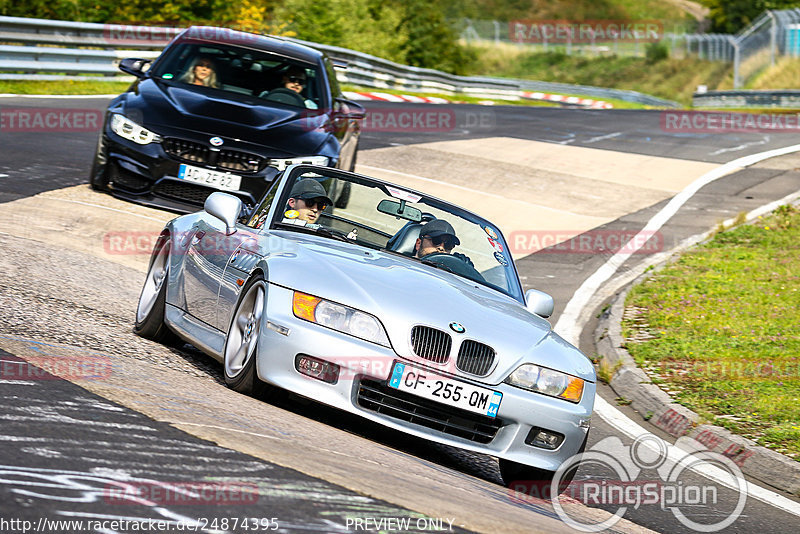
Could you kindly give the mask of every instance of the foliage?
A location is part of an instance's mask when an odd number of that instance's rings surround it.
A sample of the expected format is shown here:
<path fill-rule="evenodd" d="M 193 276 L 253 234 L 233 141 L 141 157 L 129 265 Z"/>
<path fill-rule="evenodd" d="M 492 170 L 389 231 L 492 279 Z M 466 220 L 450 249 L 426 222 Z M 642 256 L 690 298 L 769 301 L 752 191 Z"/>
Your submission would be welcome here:
<path fill-rule="evenodd" d="M 796 0 L 705 0 L 704 2 L 710 9 L 710 16 L 712 23 L 711 31 L 722 33 L 737 33 L 751 23 L 765 11 L 800 7 L 800 1 Z"/>
<path fill-rule="evenodd" d="M 658 42 L 649 43 L 646 48 L 646 63 L 651 64 L 667 59 L 669 56 L 669 50 L 665 44 Z"/>

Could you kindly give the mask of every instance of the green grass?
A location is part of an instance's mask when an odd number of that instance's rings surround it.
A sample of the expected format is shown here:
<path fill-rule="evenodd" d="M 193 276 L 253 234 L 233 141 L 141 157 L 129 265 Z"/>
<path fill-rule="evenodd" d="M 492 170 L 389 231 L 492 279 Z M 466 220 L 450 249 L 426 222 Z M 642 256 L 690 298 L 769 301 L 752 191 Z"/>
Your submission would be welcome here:
<path fill-rule="evenodd" d="M 131 83 L 119 81 L 110 82 L 86 80 L 40 81 L 12 80 L 0 80 L 0 93 L 7 94 L 16 94 L 73 95 L 114 94 L 119 94 L 127 90 Z"/>
<path fill-rule="evenodd" d="M 662 388 L 672 393 L 677 401 L 699 413 L 705 419 L 800 460 L 800 260 L 800 210 L 784 205 L 771 216 L 717 235 L 710 242 L 691 251 L 632 290 L 628 297 L 627 306 L 640 308 L 639 316 L 623 320 L 623 333 L 628 340 L 639 330 L 646 330 L 656 338 L 640 343 L 627 342 L 627 347 L 634 358 Z"/>
<path fill-rule="evenodd" d="M 698 85 L 704 84 L 711 90 L 732 88 L 732 65 L 722 62 L 714 62 L 688 58 L 679 59 L 673 58 L 651 61 L 641 57 L 602 56 L 596 57 L 566 54 L 562 52 L 533 53 L 513 45 L 493 45 L 476 46 L 478 61 L 470 74 L 505 77 L 594 86 L 636 91 L 662 98 L 676 101 L 688 106 Z"/>

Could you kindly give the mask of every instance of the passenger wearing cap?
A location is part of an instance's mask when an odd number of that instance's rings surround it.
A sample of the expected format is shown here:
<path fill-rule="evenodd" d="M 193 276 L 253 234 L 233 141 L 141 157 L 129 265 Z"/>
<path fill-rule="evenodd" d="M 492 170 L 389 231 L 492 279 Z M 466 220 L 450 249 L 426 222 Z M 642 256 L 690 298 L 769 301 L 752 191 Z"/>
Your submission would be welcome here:
<path fill-rule="evenodd" d="M 306 221 L 309 223 L 316 223 L 321 212 L 332 203 L 323 186 L 317 181 L 311 178 L 305 178 L 296 182 L 291 190 L 287 205 L 286 217 Z"/>
<path fill-rule="evenodd" d="M 448 222 L 442 219 L 436 219 L 429 222 L 421 229 L 419 237 L 416 241 L 415 246 L 415 257 L 421 258 L 430 254 L 439 253 L 445 253 L 449 254 L 456 245 L 461 244 L 453 228 Z"/>

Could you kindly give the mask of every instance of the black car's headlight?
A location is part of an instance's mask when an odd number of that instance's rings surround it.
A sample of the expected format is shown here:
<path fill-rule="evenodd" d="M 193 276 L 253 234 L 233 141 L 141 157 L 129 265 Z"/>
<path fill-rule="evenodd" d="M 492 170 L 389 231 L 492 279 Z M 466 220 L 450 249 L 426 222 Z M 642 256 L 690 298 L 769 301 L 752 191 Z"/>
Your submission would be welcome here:
<path fill-rule="evenodd" d="M 123 115 L 117 114 L 111 114 L 110 125 L 111 130 L 119 136 L 142 145 L 161 141 L 161 136 L 132 121 Z"/>
<path fill-rule="evenodd" d="M 383 326 L 377 318 L 367 313 L 336 303 L 295 291 L 293 297 L 293 313 L 297 317 L 349 335 L 385 346 L 390 347 L 388 337 Z"/>
<path fill-rule="evenodd" d="M 275 167 L 280 171 L 284 170 L 288 167 L 295 164 L 305 164 L 323 166 L 328 166 L 330 158 L 323 156 L 308 156 L 302 157 L 298 156 L 293 158 L 286 158 L 280 159 L 274 158 L 269 160 L 269 166 Z"/>
<path fill-rule="evenodd" d="M 519 367 L 505 380 L 507 384 L 550 396 L 561 398 L 576 403 L 580 401 L 584 387 L 584 380 L 559 371 L 531 364 L 524 364 Z"/>

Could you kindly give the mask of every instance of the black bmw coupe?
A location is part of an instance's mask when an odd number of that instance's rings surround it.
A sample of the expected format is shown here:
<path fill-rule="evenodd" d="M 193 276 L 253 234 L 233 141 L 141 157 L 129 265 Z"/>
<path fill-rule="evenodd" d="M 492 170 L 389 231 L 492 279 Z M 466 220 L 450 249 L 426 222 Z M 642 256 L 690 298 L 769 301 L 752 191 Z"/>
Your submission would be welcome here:
<path fill-rule="evenodd" d="M 207 196 L 219 190 L 238 196 L 248 206 L 260 198 L 277 174 L 293 163 L 305 163 L 354 170 L 363 107 L 342 97 L 331 60 L 315 49 L 283 39 L 212 27 L 192 27 L 180 33 L 154 62 L 135 58 L 123 59 L 118 68 L 137 77 L 127 92 L 115 98 L 107 109 L 90 176 L 90 185 L 97 190 L 108 191 L 117 197 L 178 212 L 192 212 L 201 209 Z M 338 191 L 336 202 L 346 202 L 347 191 Z"/>

